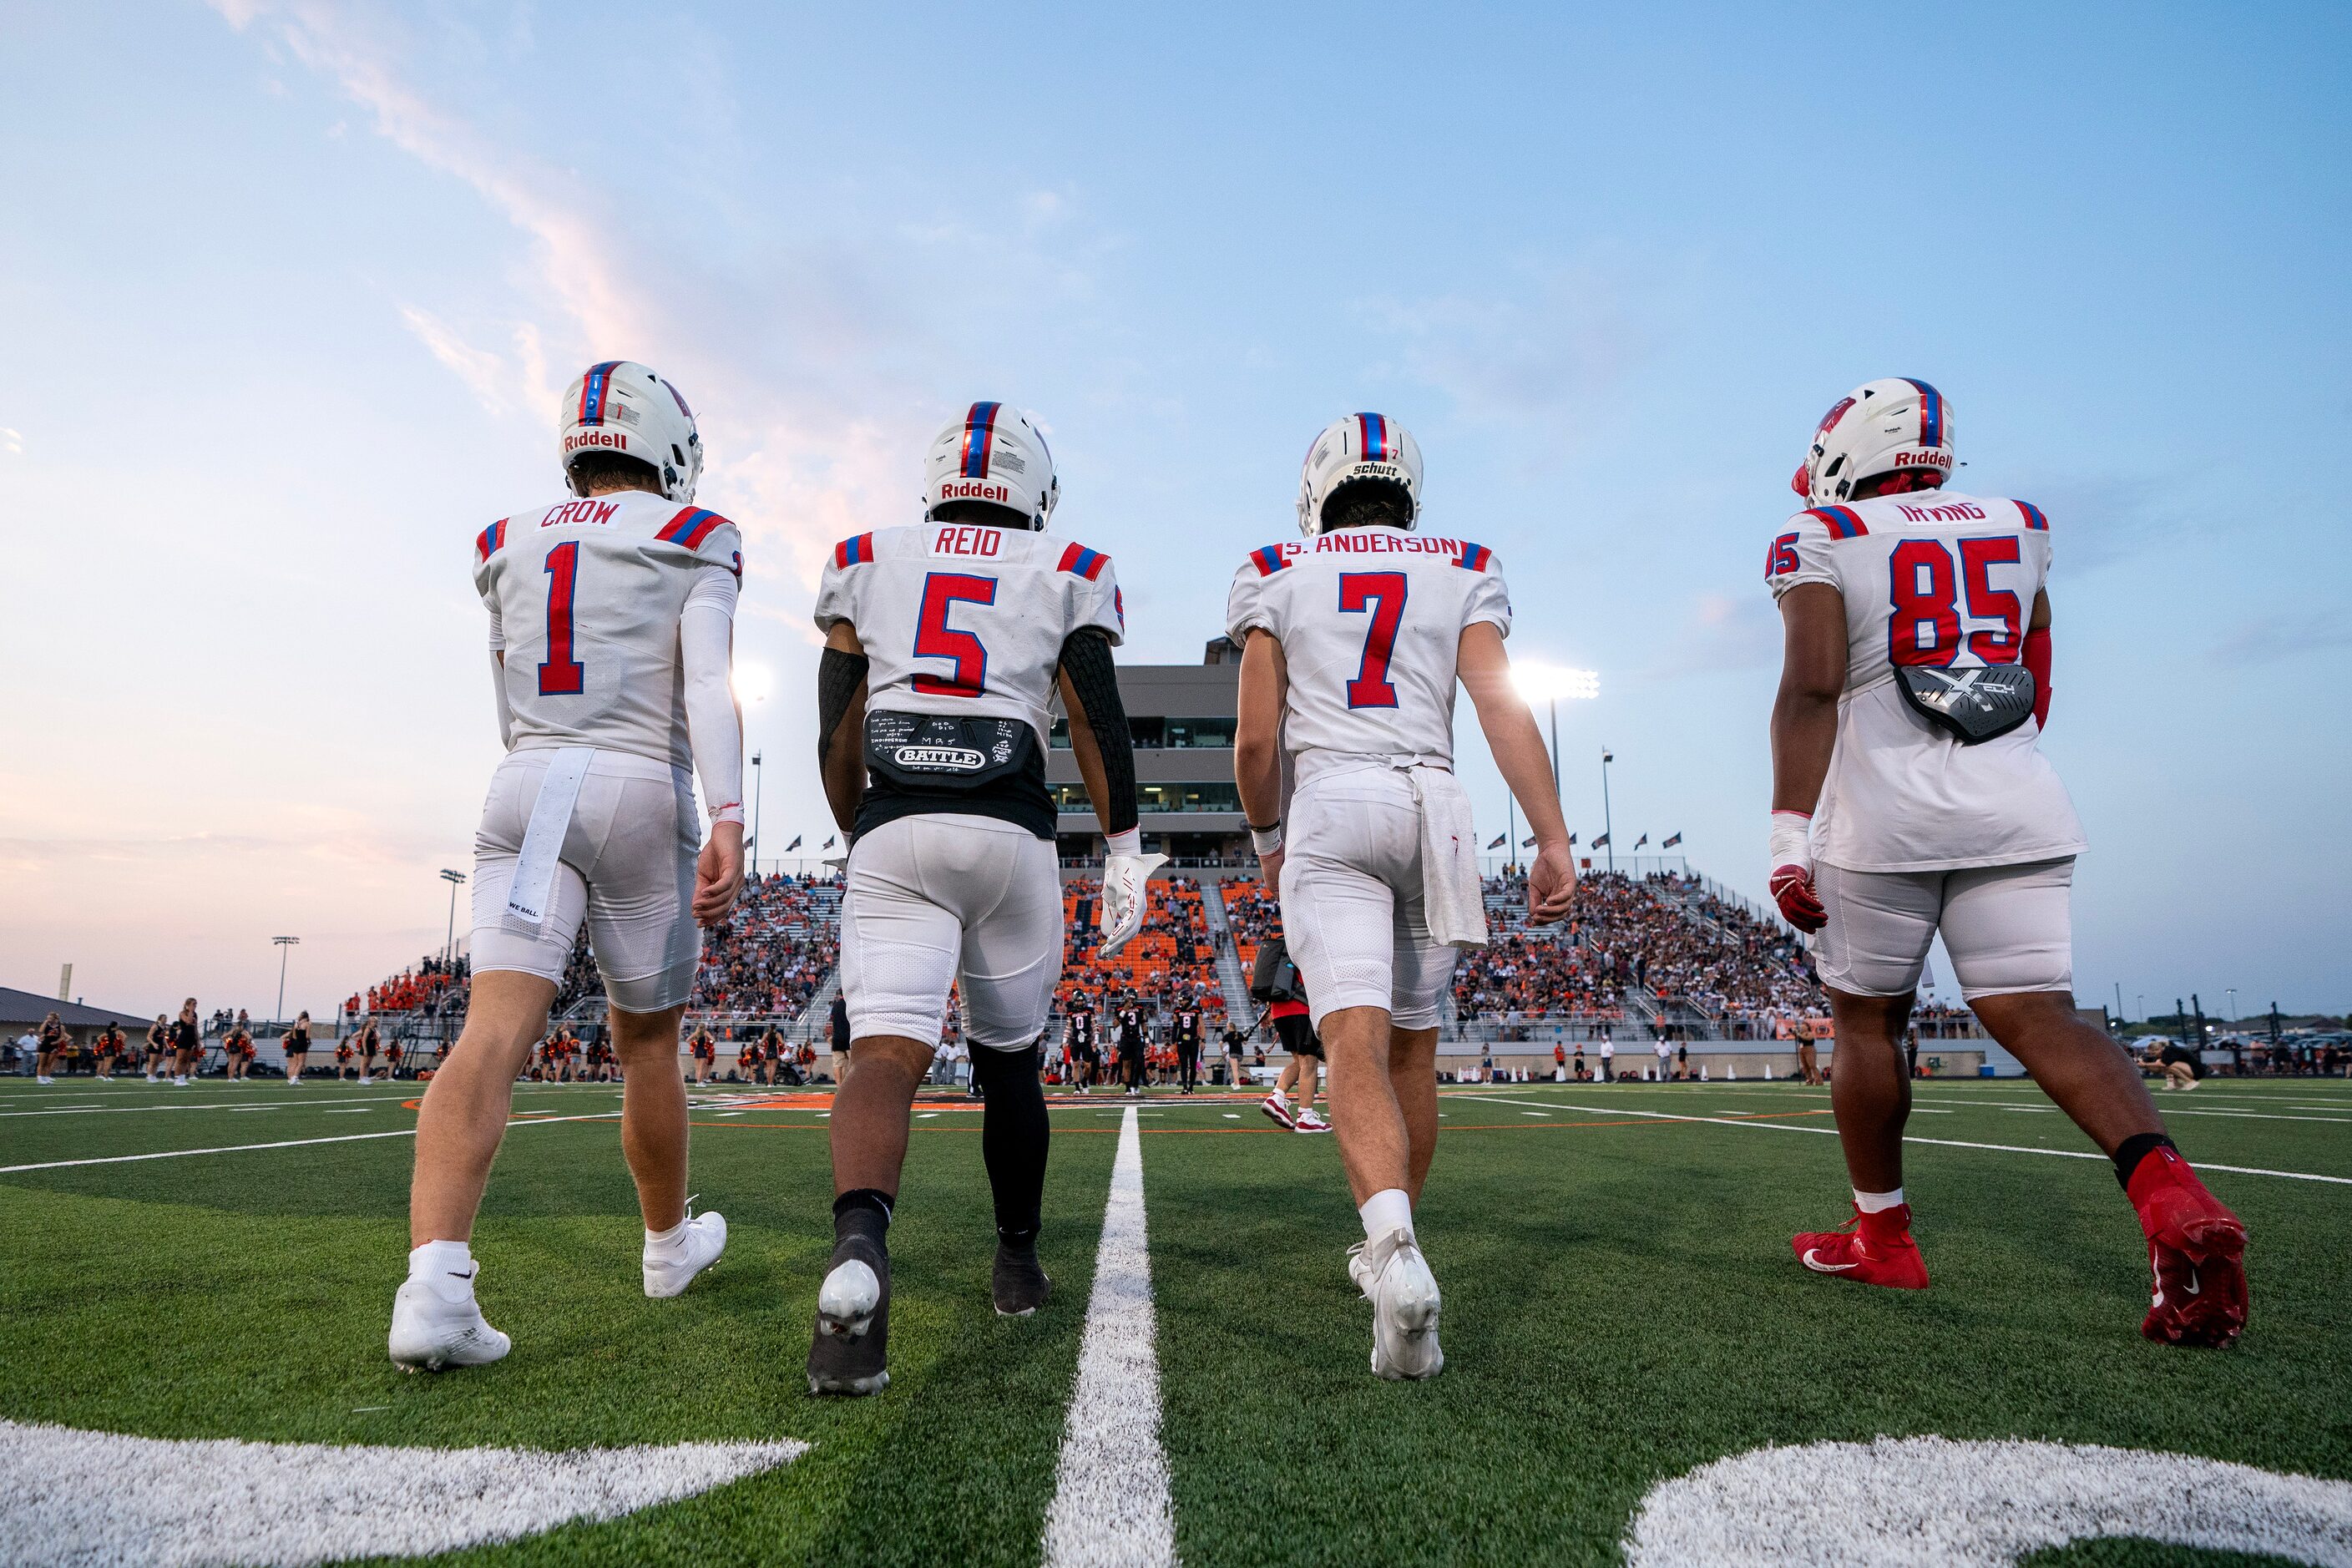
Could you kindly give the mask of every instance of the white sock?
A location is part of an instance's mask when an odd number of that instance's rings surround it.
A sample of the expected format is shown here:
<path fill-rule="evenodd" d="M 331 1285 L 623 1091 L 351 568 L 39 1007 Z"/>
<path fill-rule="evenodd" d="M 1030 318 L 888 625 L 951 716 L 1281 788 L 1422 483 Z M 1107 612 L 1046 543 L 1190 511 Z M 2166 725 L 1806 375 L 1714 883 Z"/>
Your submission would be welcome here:
<path fill-rule="evenodd" d="M 1853 1198 L 1858 1208 L 1864 1214 L 1874 1214 L 1901 1206 L 1906 1201 L 1902 1187 L 1885 1193 L 1866 1193 L 1859 1189 L 1853 1189 Z"/>
<path fill-rule="evenodd" d="M 1391 1188 L 1377 1192 L 1359 1207 L 1368 1241 L 1375 1241 L 1391 1231 L 1402 1227 L 1410 1234 L 1413 1228 L 1410 1198 L 1403 1189 Z"/>
<path fill-rule="evenodd" d="M 468 1242 L 436 1240 L 416 1246 L 409 1254 L 409 1271 L 412 1279 L 429 1274 L 455 1275 L 467 1279 L 469 1288 L 474 1268 Z"/>
<path fill-rule="evenodd" d="M 682 1243 L 686 1236 L 690 1220 L 681 1220 L 679 1224 L 664 1232 L 645 1231 L 646 1249 L 673 1250 Z"/>

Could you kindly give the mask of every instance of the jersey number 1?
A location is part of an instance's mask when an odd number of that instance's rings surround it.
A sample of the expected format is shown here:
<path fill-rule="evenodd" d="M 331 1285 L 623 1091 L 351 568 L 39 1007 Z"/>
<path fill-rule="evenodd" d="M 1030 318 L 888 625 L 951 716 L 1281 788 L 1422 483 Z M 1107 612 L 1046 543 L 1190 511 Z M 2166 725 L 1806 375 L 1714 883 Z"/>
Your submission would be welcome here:
<path fill-rule="evenodd" d="M 580 694 L 584 690 L 584 668 L 574 656 L 573 603 L 580 546 L 576 541 L 561 543 L 548 552 L 543 568 L 550 579 L 546 612 L 547 658 L 538 666 L 539 691 L 541 696 Z"/>
<path fill-rule="evenodd" d="M 1339 609 L 1344 613 L 1371 613 L 1358 676 L 1347 683 L 1347 698 L 1350 709 L 1399 707 L 1396 689 L 1387 678 L 1409 588 L 1404 573 L 1346 573 L 1339 575 Z"/>

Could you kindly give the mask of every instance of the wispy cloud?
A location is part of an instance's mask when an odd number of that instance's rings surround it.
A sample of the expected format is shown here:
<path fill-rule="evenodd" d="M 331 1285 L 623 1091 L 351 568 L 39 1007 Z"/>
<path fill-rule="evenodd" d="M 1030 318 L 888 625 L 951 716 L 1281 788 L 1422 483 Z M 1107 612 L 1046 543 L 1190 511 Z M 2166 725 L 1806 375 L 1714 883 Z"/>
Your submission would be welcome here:
<path fill-rule="evenodd" d="M 2345 624 L 2338 610 L 2310 605 L 2288 608 L 2244 621 L 2212 645 L 2212 656 L 2220 664 L 2233 668 L 2245 668 L 2312 654 L 2326 648 L 2352 646 L 2352 626 Z"/>

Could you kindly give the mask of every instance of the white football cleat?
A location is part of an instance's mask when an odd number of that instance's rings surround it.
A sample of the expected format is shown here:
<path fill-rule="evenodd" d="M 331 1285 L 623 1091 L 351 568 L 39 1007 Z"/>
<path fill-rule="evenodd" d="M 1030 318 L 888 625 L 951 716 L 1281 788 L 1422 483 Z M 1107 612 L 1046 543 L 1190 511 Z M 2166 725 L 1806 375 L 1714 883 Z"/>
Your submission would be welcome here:
<path fill-rule="evenodd" d="M 411 1276 L 397 1290 L 388 1344 L 391 1361 L 407 1370 L 438 1372 L 449 1367 L 484 1364 L 503 1358 L 510 1350 L 509 1337 L 488 1324 L 474 1297 L 473 1283 L 480 1270 L 478 1263 L 470 1275 Z"/>
<path fill-rule="evenodd" d="M 1300 1110 L 1297 1116 L 1293 1131 L 1302 1133 L 1327 1133 L 1332 1131 L 1330 1124 L 1310 1107 Z"/>
<path fill-rule="evenodd" d="M 723 1215 L 714 1210 L 688 1219 L 682 1236 L 673 1247 L 657 1248 L 649 1239 L 644 1249 L 642 1266 L 645 1292 L 649 1299 L 661 1300 L 678 1297 L 703 1269 L 719 1259 L 726 1246 L 727 1227 Z"/>
<path fill-rule="evenodd" d="M 1358 1242 L 1348 1248 L 1348 1272 L 1350 1279 L 1367 1301 L 1373 1300 L 1373 1277 L 1365 1258 L 1368 1243 Z"/>
<path fill-rule="evenodd" d="M 1437 1335 L 1441 1301 L 1437 1284 L 1410 1230 L 1399 1226 L 1369 1244 L 1361 1256 L 1362 1267 L 1372 1281 L 1370 1295 L 1375 1312 L 1371 1370 L 1385 1379 L 1424 1379 L 1438 1374 L 1444 1362 Z"/>

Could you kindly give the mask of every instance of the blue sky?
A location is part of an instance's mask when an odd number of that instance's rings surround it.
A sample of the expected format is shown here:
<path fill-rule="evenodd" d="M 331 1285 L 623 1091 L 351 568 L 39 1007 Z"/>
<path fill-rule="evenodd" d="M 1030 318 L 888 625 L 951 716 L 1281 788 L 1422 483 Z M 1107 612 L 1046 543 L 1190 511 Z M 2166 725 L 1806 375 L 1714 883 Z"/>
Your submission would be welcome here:
<path fill-rule="evenodd" d="M 18 568 L 0 621 L 9 747 L 0 765 L 0 981 L 47 991 L 64 961 L 93 1003 L 274 1005 L 277 934 L 302 934 L 289 1004 L 320 1006 L 437 944 L 496 742 L 465 542 L 484 521 L 554 496 L 553 400 L 592 359 L 641 358 L 688 390 L 712 456 L 699 499 L 744 524 L 751 574 L 740 636 L 772 846 L 827 827 L 811 763 L 815 563 L 840 534 L 911 518 L 923 440 L 974 397 L 1012 400 L 1046 423 L 1065 481 L 1061 528 L 1115 555 L 1140 660 L 1195 660 L 1243 552 L 1288 532 L 1299 455 L 1328 418 L 1375 407 L 1410 426 L 1427 455 L 1427 525 L 1493 544 L 1516 588 L 1515 652 L 1599 669 L 1603 696 L 1562 717 L 1570 824 L 1597 832 L 1602 742 L 1621 837 L 1680 831 L 1697 868 L 1760 895 L 1777 625 L 1759 572 L 1802 443 L 1823 407 L 1870 376 L 1919 375 L 1949 397 L 1969 489 L 2031 498 L 2053 518 L 2057 693 L 2049 747 L 2093 840 L 2077 877 L 2077 984 L 2084 1001 L 2346 1007 L 2347 528 L 2336 467 L 2347 416 L 2347 14 L 2336 8 L 1951 8 L 1879 30 L 1767 7 L 1204 9 L 215 4 L 12 14 L 0 66 L 0 124 L 16 178 L 0 246 L 10 374 L 0 384 L 0 514 Z M 1499 832 L 1501 787 L 1467 733 L 1465 773 Z"/>

